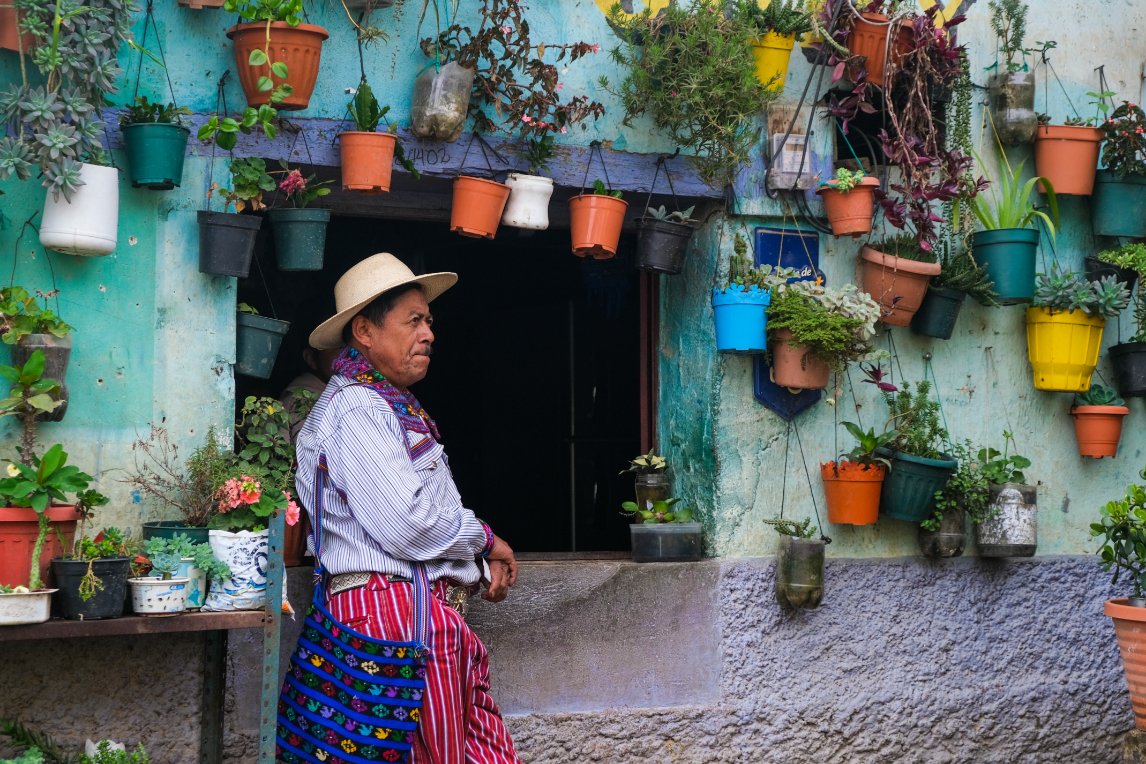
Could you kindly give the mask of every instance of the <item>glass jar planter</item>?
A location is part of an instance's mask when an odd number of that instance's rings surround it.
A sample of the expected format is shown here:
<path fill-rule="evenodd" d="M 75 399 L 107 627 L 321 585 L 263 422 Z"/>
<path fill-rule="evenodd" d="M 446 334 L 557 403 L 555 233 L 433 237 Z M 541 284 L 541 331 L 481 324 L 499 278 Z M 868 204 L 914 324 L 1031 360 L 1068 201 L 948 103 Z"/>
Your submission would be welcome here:
<path fill-rule="evenodd" d="M 640 473 L 635 475 L 634 484 L 635 497 L 638 508 L 643 510 L 651 508 L 652 503 L 656 501 L 666 501 L 670 498 L 671 490 L 671 480 L 668 474 L 663 471 L 648 473 Z"/>

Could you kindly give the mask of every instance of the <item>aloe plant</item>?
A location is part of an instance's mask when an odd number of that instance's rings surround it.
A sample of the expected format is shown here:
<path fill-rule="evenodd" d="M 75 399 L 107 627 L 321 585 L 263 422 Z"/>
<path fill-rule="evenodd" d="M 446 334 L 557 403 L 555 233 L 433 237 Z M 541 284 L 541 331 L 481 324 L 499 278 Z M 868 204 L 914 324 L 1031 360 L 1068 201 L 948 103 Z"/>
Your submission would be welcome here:
<path fill-rule="evenodd" d="M 1012 167 L 1000 145 L 999 156 L 1000 177 L 992 182 L 989 194 L 982 192 L 969 200 L 972 210 L 984 230 L 993 230 L 1029 227 L 1036 220 L 1042 221 L 1053 241 L 1059 217 L 1057 199 L 1051 182 L 1043 177 L 1036 176 L 1024 182 L 1020 179 L 1026 161 Z M 1035 187 L 1040 181 L 1043 185 L 1050 214 L 1036 208 L 1032 200 Z M 980 166 L 984 165 L 982 158 L 973 152 Z"/>

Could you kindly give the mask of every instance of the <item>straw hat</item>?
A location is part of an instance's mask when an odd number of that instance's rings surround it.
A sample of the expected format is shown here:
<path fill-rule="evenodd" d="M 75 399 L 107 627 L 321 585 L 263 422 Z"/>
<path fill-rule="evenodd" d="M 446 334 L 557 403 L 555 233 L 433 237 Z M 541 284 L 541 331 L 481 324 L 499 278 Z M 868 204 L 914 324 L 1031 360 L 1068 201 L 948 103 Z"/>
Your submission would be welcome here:
<path fill-rule="evenodd" d="M 342 345 L 342 332 L 345 325 L 366 306 L 386 291 L 406 284 L 415 283 L 423 287 L 425 298 L 429 303 L 455 284 L 459 278 L 455 272 L 441 272 L 417 276 L 395 256 L 389 253 L 377 253 L 352 266 L 335 284 L 336 314 L 317 327 L 311 334 L 309 340 L 310 345 L 318 350 L 334 349 Z"/>

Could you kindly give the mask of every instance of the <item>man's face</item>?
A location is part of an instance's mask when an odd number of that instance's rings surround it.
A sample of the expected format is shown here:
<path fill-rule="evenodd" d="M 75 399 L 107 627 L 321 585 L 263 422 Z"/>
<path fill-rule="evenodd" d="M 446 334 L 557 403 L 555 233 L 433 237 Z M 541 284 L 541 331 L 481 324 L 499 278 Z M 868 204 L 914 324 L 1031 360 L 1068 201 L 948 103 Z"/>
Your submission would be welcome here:
<path fill-rule="evenodd" d="M 435 337 L 430 327 L 432 320 L 428 304 L 421 290 L 412 290 L 400 296 L 380 325 L 373 324 L 362 316 L 355 316 L 353 327 L 355 338 L 368 361 L 398 387 L 407 388 L 425 377 L 429 368 L 431 347 Z"/>

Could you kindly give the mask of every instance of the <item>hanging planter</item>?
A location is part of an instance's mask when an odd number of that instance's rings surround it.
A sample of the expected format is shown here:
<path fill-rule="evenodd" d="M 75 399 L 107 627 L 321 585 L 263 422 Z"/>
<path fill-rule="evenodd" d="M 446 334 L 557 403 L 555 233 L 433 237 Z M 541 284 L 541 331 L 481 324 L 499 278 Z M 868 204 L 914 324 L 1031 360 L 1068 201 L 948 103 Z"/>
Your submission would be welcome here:
<path fill-rule="evenodd" d="M 236 356 L 235 373 L 262 379 L 269 379 L 271 375 L 283 338 L 289 329 L 289 322 L 246 312 L 238 312 L 237 317 Z"/>
<path fill-rule="evenodd" d="M 178 6 L 196 10 L 207 9 L 215 9 L 222 8 L 226 0 L 178 0 Z"/>
<path fill-rule="evenodd" d="M 573 254 L 580 257 L 591 257 L 595 259 L 610 259 L 615 256 L 628 203 L 622 199 L 602 193 L 583 193 L 569 199 L 570 228 Z"/>
<path fill-rule="evenodd" d="M 510 190 L 508 201 L 505 206 L 501 221 L 506 226 L 530 230 L 546 230 L 549 225 L 548 209 L 554 186 L 553 178 L 519 173 L 509 173 L 505 184 Z"/>
<path fill-rule="evenodd" d="M 863 290 L 881 305 L 881 322 L 890 326 L 907 326 L 919 308 L 927 291 L 930 279 L 940 273 L 941 265 L 937 262 L 924 262 L 891 255 L 865 245 L 860 250 L 860 280 Z"/>
<path fill-rule="evenodd" d="M 70 200 L 62 193 L 54 197 L 52 190 L 46 193 L 39 236 L 43 248 L 79 256 L 100 256 L 109 254 L 116 249 L 119 205 L 119 172 L 116 168 L 84 163 L 80 163 L 80 175 L 83 185 L 71 194 Z"/>
<path fill-rule="evenodd" d="M 1032 306 L 1026 310 L 1028 353 L 1033 372 L 1033 385 L 1038 390 L 1069 392 L 1083 392 L 1089 388 L 1091 377 L 1097 364 L 1105 319 L 1100 316 L 1088 316 L 1080 310 L 1070 312 Z"/>
<path fill-rule="evenodd" d="M 63 420 L 68 408 L 68 394 L 66 379 L 73 338 L 69 335 L 61 337 L 51 334 L 30 334 L 20 337 L 15 345 L 11 346 L 12 362 L 15 366 L 24 366 L 36 349 L 43 352 L 45 361 L 42 378 L 56 380 L 60 383 L 60 391 L 61 405 L 51 412 L 43 415 L 42 421 L 58 422 Z"/>
<path fill-rule="evenodd" d="M 774 32 L 769 32 L 753 40 L 752 45 L 756 76 L 760 83 L 771 90 L 783 90 L 792 50 L 795 44 L 796 34 L 781 34 Z"/>
<path fill-rule="evenodd" d="M 279 208 L 269 210 L 267 214 L 274 239 L 276 260 L 279 269 L 286 271 L 317 271 L 322 269 L 327 228 L 331 213 L 330 209 L 310 208 Z"/>
<path fill-rule="evenodd" d="M 1130 174 L 1120 177 L 1107 170 L 1099 170 L 1095 176 L 1091 209 L 1094 234 L 1116 237 L 1146 237 L 1146 176 L 1139 174 Z"/>
<path fill-rule="evenodd" d="M 919 309 L 912 318 L 910 326 L 913 333 L 945 340 L 951 338 L 962 306 L 966 297 L 965 292 L 945 287 L 940 287 L 932 283 L 924 296 Z"/>
<path fill-rule="evenodd" d="M 1034 293 L 1036 259 L 1039 236 L 1039 230 L 1027 228 L 1008 228 L 975 232 L 972 236 L 971 243 L 975 260 L 986 272 L 988 279 L 993 283 L 997 301 L 1003 306 L 1030 302 Z"/>
<path fill-rule="evenodd" d="M 1112 619 L 1129 691 L 1130 700 L 1134 715 L 1136 729 L 1146 729 L 1146 607 L 1133 604 L 1126 598 L 1114 598 L 1104 603 L 1104 613 Z"/>
<path fill-rule="evenodd" d="M 35 36 L 31 34 L 20 35 L 18 26 L 19 16 L 17 9 L 9 5 L 0 8 L 0 49 L 6 49 L 31 54 L 35 41 Z"/>
<path fill-rule="evenodd" d="M 511 189 L 507 185 L 491 180 L 469 176 L 459 176 L 454 180 L 451 213 L 450 230 L 467 237 L 494 239 Z"/>
<path fill-rule="evenodd" d="M 412 134 L 421 139 L 450 142 L 456 142 L 462 133 L 467 116 L 475 72 L 452 61 L 441 66 L 428 68 L 416 78 L 411 106 L 410 122 Z"/>
<path fill-rule="evenodd" d="M 816 191 L 822 198 L 826 215 L 829 221 L 834 236 L 849 236 L 856 237 L 871 232 L 874 212 L 874 193 L 879 184 L 879 180 L 873 177 L 865 176 L 855 181 L 854 187 L 847 188 L 848 183 L 844 181 L 845 188 L 840 188 L 840 179 L 828 181 L 820 186 Z"/>
<path fill-rule="evenodd" d="M 1092 458 L 1115 457 L 1122 431 L 1124 417 L 1129 414 L 1129 408 L 1123 405 L 1076 405 L 1071 408 L 1078 448 L 1080 456 Z"/>
<path fill-rule="evenodd" d="M 1084 257 L 1084 269 L 1087 280 L 1092 281 L 1100 280 L 1108 276 L 1114 276 L 1117 281 L 1126 285 L 1128 291 L 1132 293 L 1138 278 L 1137 272 L 1131 268 L 1120 267 L 1102 260 L 1096 256 L 1088 256 Z"/>
<path fill-rule="evenodd" d="M 776 385 L 793 389 L 823 389 L 827 387 L 830 377 L 830 366 L 807 347 L 790 343 L 791 333 L 788 329 L 772 330 L 771 355 L 771 379 Z"/>
<path fill-rule="evenodd" d="M 349 131 L 338 134 L 340 154 L 342 189 L 370 193 L 384 193 L 390 190 L 393 160 L 398 137 L 389 133 Z"/>
<path fill-rule="evenodd" d="M 269 104 L 272 90 L 261 91 L 258 86 L 260 78 L 270 77 L 275 88 L 288 83 L 293 91 L 274 107 L 280 110 L 299 110 L 307 108 L 317 80 L 323 42 L 330 36 L 326 29 L 312 24 L 300 24 L 293 26 L 281 21 L 240 22 L 226 31 L 233 44 L 236 69 L 249 106 L 256 108 Z M 286 64 L 288 76 L 285 80 L 274 75 L 269 64 L 253 67 L 249 62 L 251 52 L 270 48 L 273 62 Z"/>
<path fill-rule="evenodd" d="M 130 575 L 130 557 L 91 559 L 90 561 L 57 558 L 52 560 L 52 572 L 59 591 L 58 599 L 62 617 L 71 620 L 90 620 L 116 618 L 123 615 L 127 593 L 127 580 Z M 90 570 L 100 581 L 103 586 L 97 586 L 94 594 L 85 600 L 81 594 L 81 582 Z"/>
<path fill-rule="evenodd" d="M 891 466 L 881 494 L 880 514 L 894 519 L 918 523 L 923 521 L 932 515 L 935 504 L 935 494 L 944 487 L 958 466 L 958 461 L 949 458 L 933 459 L 916 456 L 896 451 L 891 457 Z"/>
<path fill-rule="evenodd" d="M 990 500 L 988 519 L 975 526 L 975 536 L 980 557 L 1029 557 L 1035 554 L 1037 543 L 1037 490 L 1035 486 L 1015 483 L 990 484 Z"/>
<path fill-rule="evenodd" d="M 121 129 L 127 161 L 128 175 L 133 187 L 154 190 L 169 190 L 181 185 L 186 146 L 190 131 L 181 125 L 169 122 L 144 122 L 124 125 Z"/>
<path fill-rule="evenodd" d="M 1113 368 L 1116 388 L 1122 397 L 1146 397 L 1146 342 L 1128 342 L 1110 346 L 1109 353 Z"/>
<path fill-rule="evenodd" d="M 861 464 L 845 460 L 821 463 L 821 475 L 824 485 L 828 522 L 835 524 L 870 525 L 877 521 L 881 489 L 887 473 L 886 467 L 881 464 Z"/>
<path fill-rule="evenodd" d="M 685 254 L 695 228 L 693 224 L 676 222 L 648 217 L 641 217 L 636 222 L 638 234 L 637 249 L 637 265 L 639 269 L 670 275 L 680 274 Z"/>
<path fill-rule="evenodd" d="M 0 581 L 0 585 L 12 586 L 27 585 L 35 541 L 39 532 L 38 514 L 30 508 L 0 507 Z M 40 557 L 40 576 L 47 583 L 52 559 L 61 556 L 65 547 L 70 548 L 74 537 L 79 516 L 74 506 L 52 506 L 44 511 L 51 527 L 45 538 Z"/>
<path fill-rule="evenodd" d="M 919 530 L 918 541 L 921 552 L 924 556 L 931 558 L 947 558 L 961 556 L 965 550 L 966 542 L 966 514 L 963 510 L 945 511 L 939 522 L 939 529 L 935 531 L 928 530 L 921 525 Z"/>
<path fill-rule="evenodd" d="M 910 47 L 909 29 L 902 25 L 896 25 L 896 34 L 895 43 L 889 51 L 889 38 L 893 25 L 890 18 L 885 14 L 863 11 L 855 19 L 846 41 L 846 47 L 855 55 L 865 57 L 868 82 L 881 87 L 886 87 L 894 67 Z M 859 74 L 854 71 L 850 73 L 853 79 Z M 889 53 L 893 66 L 888 66 Z"/>
<path fill-rule="evenodd" d="M 734 284 L 723 290 L 714 289 L 712 294 L 716 347 L 718 352 L 738 354 L 758 354 L 766 351 L 766 309 L 770 303 L 771 293 L 754 285 L 747 288 Z"/>
<path fill-rule="evenodd" d="M 1057 195 L 1092 195 L 1103 133 L 1099 128 L 1081 126 L 1062 126 L 1038 125 L 1036 132 L 1034 151 L 1036 175 L 1049 181 Z M 1043 191 L 1043 185 L 1040 181 L 1038 190 Z"/>
<path fill-rule="evenodd" d="M 1021 145 L 1031 143 L 1035 136 L 1037 125 L 1037 115 L 1034 108 L 1036 84 L 1034 71 L 1019 71 L 993 75 L 989 79 L 988 86 L 989 90 L 992 122 L 1000 142 L 1006 145 Z"/>
<path fill-rule="evenodd" d="M 782 606 L 793 609 L 814 609 L 822 602 L 823 592 L 824 564 L 826 543 L 823 539 L 804 539 L 780 535 L 775 584 L 775 596 Z"/>
<path fill-rule="evenodd" d="M 199 271 L 204 274 L 239 277 L 244 278 L 248 276 L 258 230 L 262 224 L 262 218 L 249 215 L 201 210 L 197 214 L 199 229 Z"/>
<path fill-rule="evenodd" d="M 189 578 L 183 577 L 175 577 L 168 579 L 149 577 L 137 577 L 128 579 L 130 585 L 132 610 L 135 614 L 143 616 L 165 616 L 176 615 L 186 610 Z"/>

